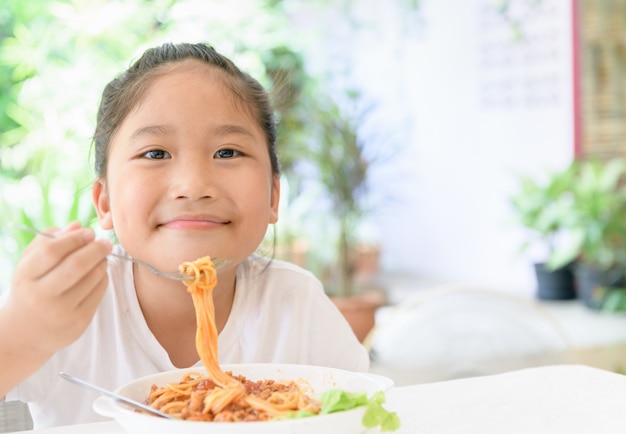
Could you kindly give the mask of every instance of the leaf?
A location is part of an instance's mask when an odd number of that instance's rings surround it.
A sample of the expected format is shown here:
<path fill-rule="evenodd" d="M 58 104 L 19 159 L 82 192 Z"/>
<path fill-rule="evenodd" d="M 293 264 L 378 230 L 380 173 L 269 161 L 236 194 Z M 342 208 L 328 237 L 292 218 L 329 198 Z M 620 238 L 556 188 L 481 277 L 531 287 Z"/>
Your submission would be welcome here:
<path fill-rule="evenodd" d="M 609 312 L 618 312 L 626 310 L 626 290 L 622 288 L 617 289 L 613 289 L 609 291 L 603 302 L 602 306 L 602 310 Z"/>
<path fill-rule="evenodd" d="M 334 389 L 321 393 L 320 398 L 322 405 L 321 414 L 333 413 L 339 411 L 343 411 L 363 406 L 367 406 L 362 421 L 363 425 L 368 428 L 373 428 L 379 426 L 382 432 L 396 431 L 400 425 L 400 420 L 397 414 L 389 411 L 384 408 L 385 396 L 382 391 L 378 391 L 368 399 L 366 393 L 352 393 L 339 389 Z"/>
<path fill-rule="evenodd" d="M 546 263 L 546 268 L 553 270 L 561 267 L 573 261 L 581 254 L 585 237 L 585 230 L 582 228 L 576 228 L 571 231 L 568 239 L 558 248 L 553 251 Z"/>
<path fill-rule="evenodd" d="M 368 401 L 366 393 L 352 393 L 339 389 L 333 389 L 322 393 L 320 396 L 320 400 L 322 404 L 321 414 L 326 414 L 339 411 L 343 411 L 365 405 L 369 402 Z"/>
<path fill-rule="evenodd" d="M 363 417 L 363 425 L 368 428 L 373 428 L 379 426 L 381 431 L 383 432 L 396 431 L 400 426 L 400 420 L 397 413 L 386 410 L 382 405 L 386 401 L 383 392 L 379 391 L 370 398 L 366 411 Z"/>

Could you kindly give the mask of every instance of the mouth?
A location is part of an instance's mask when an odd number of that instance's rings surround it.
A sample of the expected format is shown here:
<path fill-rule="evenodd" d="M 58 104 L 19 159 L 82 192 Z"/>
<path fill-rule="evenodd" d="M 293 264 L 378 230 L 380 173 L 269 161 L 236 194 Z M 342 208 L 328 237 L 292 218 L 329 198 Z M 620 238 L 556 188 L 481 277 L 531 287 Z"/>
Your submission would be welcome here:
<path fill-rule="evenodd" d="M 223 226 L 230 223 L 228 220 L 214 216 L 178 216 L 159 225 L 157 227 L 172 229 L 197 230 L 205 230 Z"/>

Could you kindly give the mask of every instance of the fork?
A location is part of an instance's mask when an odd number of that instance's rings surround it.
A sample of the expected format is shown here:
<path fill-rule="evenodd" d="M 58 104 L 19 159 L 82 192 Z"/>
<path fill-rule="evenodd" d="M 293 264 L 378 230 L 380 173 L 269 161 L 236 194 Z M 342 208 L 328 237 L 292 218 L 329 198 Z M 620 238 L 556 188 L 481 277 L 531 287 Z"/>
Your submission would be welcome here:
<path fill-rule="evenodd" d="M 121 402 L 133 408 L 153 414 L 168 419 L 174 419 L 174 417 L 158 410 L 148 405 L 111 391 L 86 381 L 63 372 L 58 373 L 64 379 L 68 381 L 94 390 L 118 402 Z"/>
<path fill-rule="evenodd" d="M 173 280 L 182 281 L 187 281 L 194 280 L 195 276 L 189 276 L 183 275 L 180 271 L 168 272 L 164 272 L 145 262 L 127 255 L 122 255 L 114 253 L 110 253 L 109 256 L 133 262 L 146 268 L 154 274 Z M 14 224 L 15 227 L 21 230 L 51 238 L 57 238 L 54 234 L 47 233 L 31 227 L 17 224 Z M 231 260 L 219 258 L 211 258 L 215 268 L 217 270 L 231 262 Z"/>

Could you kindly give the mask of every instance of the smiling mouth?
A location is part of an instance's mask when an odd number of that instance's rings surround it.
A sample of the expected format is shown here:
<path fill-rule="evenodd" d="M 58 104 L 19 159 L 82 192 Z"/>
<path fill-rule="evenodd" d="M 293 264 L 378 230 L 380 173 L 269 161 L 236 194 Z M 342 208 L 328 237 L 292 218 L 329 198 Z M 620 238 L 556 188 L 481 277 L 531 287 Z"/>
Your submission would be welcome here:
<path fill-rule="evenodd" d="M 205 230 L 223 226 L 224 225 L 230 223 L 227 221 L 220 221 L 212 219 L 209 220 L 205 219 L 195 219 L 179 218 L 167 222 L 163 224 L 159 225 L 159 227 L 174 229 L 197 230 Z"/>

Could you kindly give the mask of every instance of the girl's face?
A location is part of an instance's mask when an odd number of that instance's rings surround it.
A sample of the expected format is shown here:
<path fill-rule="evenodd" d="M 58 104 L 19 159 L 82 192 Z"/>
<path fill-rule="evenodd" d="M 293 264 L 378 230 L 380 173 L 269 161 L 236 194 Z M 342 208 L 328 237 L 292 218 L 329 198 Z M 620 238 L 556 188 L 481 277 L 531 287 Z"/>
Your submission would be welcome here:
<path fill-rule="evenodd" d="M 276 223 L 279 197 L 279 180 L 272 173 L 266 140 L 262 130 L 225 84 L 226 77 L 220 70 L 193 60 L 188 60 L 176 65 L 152 82 L 137 107 L 130 112 L 113 138 L 110 148 L 106 181 L 95 182 L 93 194 L 100 224 L 105 229 L 114 229 L 118 239 L 131 256 L 144 260 L 163 270 L 175 270 L 180 263 L 208 255 L 224 258 L 238 263 L 255 251 L 265 235 L 269 223 Z"/>

